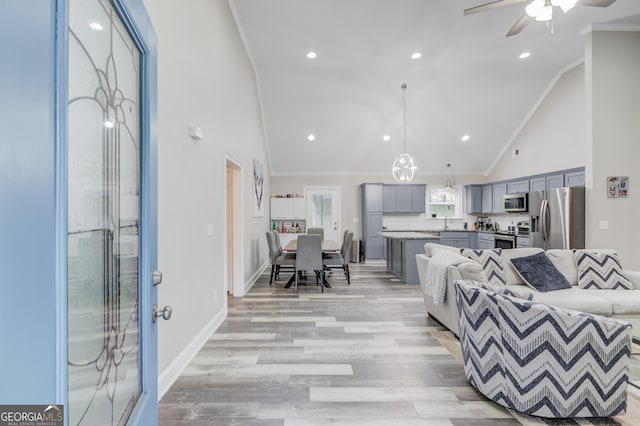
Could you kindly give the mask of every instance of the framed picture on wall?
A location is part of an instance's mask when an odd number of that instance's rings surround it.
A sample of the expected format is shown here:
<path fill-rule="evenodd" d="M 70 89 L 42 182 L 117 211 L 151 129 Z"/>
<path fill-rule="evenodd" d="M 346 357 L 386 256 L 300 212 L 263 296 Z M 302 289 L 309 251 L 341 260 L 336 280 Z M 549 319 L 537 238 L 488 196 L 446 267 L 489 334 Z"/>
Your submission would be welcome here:
<path fill-rule="evenodd" d="M 253 161 L 253 172 L 252 189 L 254 201 L 254 217 L 264 217 L 264 180 L 263 167 L 261 163 L 254 158 Z"/>
<path fill-rule="evenodd" d="M 629 176 L 607 176 L 607 196 L 610 198 L 628 198 L 629 182 Z"/>

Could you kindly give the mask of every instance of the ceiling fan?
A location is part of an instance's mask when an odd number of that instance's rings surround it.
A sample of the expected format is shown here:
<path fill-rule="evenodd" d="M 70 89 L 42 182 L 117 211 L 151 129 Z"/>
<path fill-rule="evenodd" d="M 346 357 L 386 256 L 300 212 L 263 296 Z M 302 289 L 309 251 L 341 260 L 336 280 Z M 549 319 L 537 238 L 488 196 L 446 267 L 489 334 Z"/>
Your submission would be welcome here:
<path fill-rule="evenodd" d="M 506 35 L 506 37 L 517 35 L 531 22 L 535 20 L 540 21 L 551 21 L 553 14 L 553 7 L 559 6 L 565 13 L 572 8 L 578 3 L 585 6 L 598 7 L 607 7 L 617 0 L 498 0 L 464 10 L 464 15 L 472 14 L 487 11 L 499 7 L 528 2 L 528 4 L 525 9 L 525 14 L 520 17 Z"/>

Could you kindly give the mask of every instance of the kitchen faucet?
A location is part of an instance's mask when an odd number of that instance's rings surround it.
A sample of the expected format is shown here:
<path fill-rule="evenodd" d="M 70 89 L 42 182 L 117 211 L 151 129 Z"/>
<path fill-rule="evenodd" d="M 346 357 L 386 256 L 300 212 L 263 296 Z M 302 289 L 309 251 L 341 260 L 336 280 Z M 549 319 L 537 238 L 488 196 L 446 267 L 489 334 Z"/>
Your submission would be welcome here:
<path fill-rule="evenodd" d="M 446 230 L 448 229 L 447 220 L 447 216 L 444 216 L 444 229 Z"/>

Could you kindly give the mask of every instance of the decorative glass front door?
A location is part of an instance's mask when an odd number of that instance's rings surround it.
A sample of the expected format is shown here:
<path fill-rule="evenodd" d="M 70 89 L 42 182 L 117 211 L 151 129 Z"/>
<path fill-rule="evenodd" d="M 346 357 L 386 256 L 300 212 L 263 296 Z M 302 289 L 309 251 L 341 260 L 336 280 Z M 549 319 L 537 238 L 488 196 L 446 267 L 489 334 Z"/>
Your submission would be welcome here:
<path fill-rule="evenodd" d="M 70 425 L 124 424 L 131 414 L 141 394 L 140 305 L 141 211 L 141 62 L 141 54 L 110 1 L 104 0 L 69 0 L 68 65 L 68 319 L 68 408 Z"/>

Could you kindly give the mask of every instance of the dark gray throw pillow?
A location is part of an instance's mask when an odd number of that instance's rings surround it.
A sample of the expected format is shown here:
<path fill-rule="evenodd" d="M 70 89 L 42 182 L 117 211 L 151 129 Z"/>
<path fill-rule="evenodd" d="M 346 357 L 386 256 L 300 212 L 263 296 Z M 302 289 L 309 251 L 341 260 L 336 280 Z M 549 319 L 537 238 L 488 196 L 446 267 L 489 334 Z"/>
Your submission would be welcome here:
<path fill-rule="evenodd" d="M 571 288 L 570 284 L 565 277 L 546 256 L 543 252 L 529 256 L 511 259 L 511 262 L 515 269 L 527 285 L 541 292 L 545 292 Z"/>

